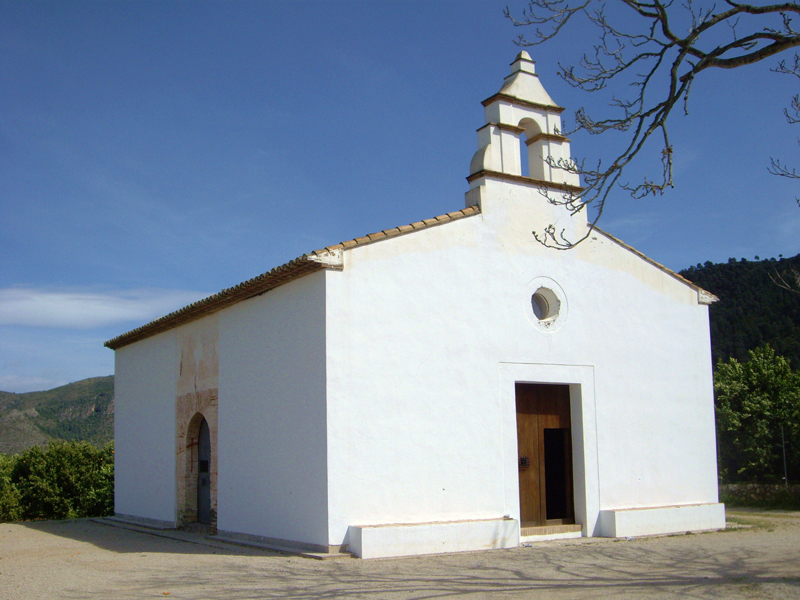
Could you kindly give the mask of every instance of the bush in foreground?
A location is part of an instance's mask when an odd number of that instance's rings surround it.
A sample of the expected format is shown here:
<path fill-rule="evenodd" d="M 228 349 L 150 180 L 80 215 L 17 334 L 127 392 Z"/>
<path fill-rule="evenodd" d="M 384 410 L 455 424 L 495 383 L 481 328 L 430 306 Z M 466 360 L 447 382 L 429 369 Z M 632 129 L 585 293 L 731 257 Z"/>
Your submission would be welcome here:
<path fill-rule="evenodd" d="M 0 457 L 0 521 L 48 519 L 61 519 L 102 516 L 113 514 L 113 443 L 99 449 L 85 442 L 68 442 L 58 441 L 49 443 L 46 449 L 34 447 L 12 457 Z"/>
<path fill-rule="evenodd" d="M 19 493 L 16 487 L 12 484 L 11 475 L 17 457 L 13 457 L 0 454 L 0 522 L 5 522 L 19 520 L 21 517 L 21 510 L 19 500 Z"/>

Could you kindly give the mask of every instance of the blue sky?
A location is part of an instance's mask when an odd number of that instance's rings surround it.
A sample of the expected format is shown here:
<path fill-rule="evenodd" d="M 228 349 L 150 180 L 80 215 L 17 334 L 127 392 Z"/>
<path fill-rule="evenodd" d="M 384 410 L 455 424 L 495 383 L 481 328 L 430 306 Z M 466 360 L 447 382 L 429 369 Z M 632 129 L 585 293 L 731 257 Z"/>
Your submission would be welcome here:
<path fill-rule="evenodd" d="M 105 340 L 206 295 L 238 283 L 308 251 L 354 237 L 462 208 L 470 159 L 477 148 L 476 129 L 484 123 L 481 101 L 498 90 L 518 49 L 512 41 L 519 32 L 502 15 L 503 2 L 133 2 L 0 2 L 0 391 L 31 391 L 113 372 L 113 352 L 101 346 Z M 800 127 L 789 128 L 781 112 L 796 91 L 798 81 L 768 72 L 775 60 L 744 69 L 712 73 L 695 83 L 688 117 L 677 114 L 671 130 L 676 156 L 676 188 L 660 198 L 635 201 L 620 192 L 610 202 L 600 226 L 676 271 L 698 262 L 795 254 L 800 250 L 799 184 L 767 174 L 770 155 L 800 162 L 797 143 Z M 578 106 L 601 107 L 604 100 L 573 90 L 556 76 L 558 62 L 578 58 L 585 31 L 530 50 L 548 93 L 571 114 Z M 609 153 L 609 140 L 575 133 L 572 154 L 593 161 Z"/>

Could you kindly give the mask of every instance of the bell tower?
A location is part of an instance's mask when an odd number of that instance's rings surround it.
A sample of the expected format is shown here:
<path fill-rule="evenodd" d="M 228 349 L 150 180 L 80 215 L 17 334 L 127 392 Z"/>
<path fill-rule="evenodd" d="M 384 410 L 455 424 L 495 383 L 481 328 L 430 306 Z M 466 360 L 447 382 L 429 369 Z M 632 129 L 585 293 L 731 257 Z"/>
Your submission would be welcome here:
<path fill-rule="evenodd" d="M 570 229 L 586 223 L 585 210 L 573 215 L 567 203 L 582 191 L 578 174 L 570 170 L 558 167 L 571 164 L 570 140 L 562 134 L 560 114 L 565 110 L 554 102 L 542 85 L 535 71 L 535 64 L 527 52 L 521 51 L 511 65 L 511 71 L 498 92 L 483 101 L 486 124 L 478 130 L 478 150 L 471 160 L 469 177 L 470 189 L 466 195 L 466 206 L 479 204 L 484 211 L 489 208 L 485 203 L 498 195 L 500 187 L 515 186 L 515 195 L 527 196 L 529 202 L 540 204 L 538 212 L 541 218 L 562 221 L 569 215 Z M 527 144 L 528 175 L 523 175 L 521 143 Z M 504 198 L 508 193 L 499 193 Z"/>

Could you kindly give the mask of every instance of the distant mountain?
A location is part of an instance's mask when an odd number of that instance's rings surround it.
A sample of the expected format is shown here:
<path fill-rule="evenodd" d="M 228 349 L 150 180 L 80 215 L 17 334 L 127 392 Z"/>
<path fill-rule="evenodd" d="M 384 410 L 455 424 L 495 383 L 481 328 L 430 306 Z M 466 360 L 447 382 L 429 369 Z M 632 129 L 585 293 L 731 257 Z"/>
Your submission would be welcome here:
<path fill-rule="evenodd" d="M 90 378 L 46 391 L 23 393 L 18 394 L 0 391 L 0 453 L 13 454 L 36 445 L 42 446 L 52 439 L 87 441 L 100 447 L 113 439 L 114 397 L 114 376 Z"/>
<path fill-rule="evenodd" d="M 715 264 L 708 262 L 680 271 L 681 275 L 719 297 L 720 301 L 710 305 L 710 324 L 714 364 L 732 357 L 740 361 L 748 360 L 747 351 L 766 344 L 790 361 L 794 369 L 800 369 L 800 294 L 783 289 L 774 282 L 778 274 L 787 273 L 791 268 L 800 271 L 800 254 L 791 258 L 761 260 L 731 259 L 726 263 Z"/>

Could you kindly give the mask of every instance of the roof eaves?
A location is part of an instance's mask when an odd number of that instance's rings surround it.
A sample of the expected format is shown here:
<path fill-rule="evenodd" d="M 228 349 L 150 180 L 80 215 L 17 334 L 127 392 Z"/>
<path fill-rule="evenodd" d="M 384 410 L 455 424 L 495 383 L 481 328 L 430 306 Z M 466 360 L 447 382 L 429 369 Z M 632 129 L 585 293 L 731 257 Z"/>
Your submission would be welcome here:
<path fill-rule="evenodd" d="M 105 342 L 105 346 L 114 350 L 216 312 L 244 300 L 260 295 L 305 275 L 324 269 L 343 270 L 342 250 L 347 250 L 433 226 L 453 221 L 480 213 L 480 206 L 472 206 L 461 210 L 448 213 L 435 218 L 371 234 L 305 254 L 256 277 L 191 304 Z"/>
<path fill-rule="evenodd" d="M 303 255 L 256 277 L 229 288 L 224 289 L 218 293 L 193 303 L 105 342 L 105 346 L 115 350 L 119 348 L 213 313 L 239 302 L 262 294 L 293 280 L 313 272 L 327 268 L 335 268 L 316 256 Z"/>

